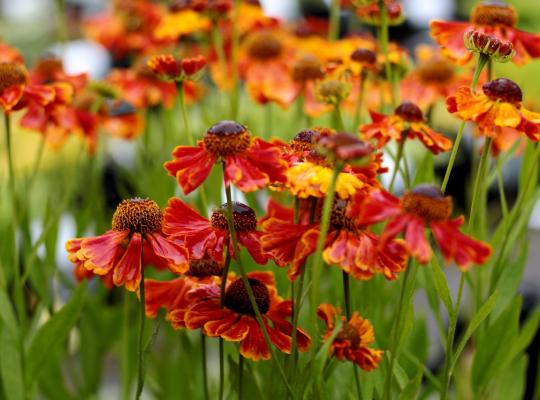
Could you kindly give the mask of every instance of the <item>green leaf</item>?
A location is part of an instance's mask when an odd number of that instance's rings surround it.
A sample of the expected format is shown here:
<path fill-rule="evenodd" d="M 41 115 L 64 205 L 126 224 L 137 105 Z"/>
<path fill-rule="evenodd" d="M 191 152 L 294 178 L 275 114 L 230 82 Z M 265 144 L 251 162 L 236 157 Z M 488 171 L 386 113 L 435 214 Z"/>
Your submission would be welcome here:
<path fill-rule="evenodd" d="M 419 367 L 416 376 L 411 380 L 409 382 L 406 386 L 402 392 L 400 396 L 400 400 L 411 400 L 415 399 L 420 388 L 422 382 L 423 374 L 423 369 Z"/>
<path fill-rule="evenodd" d="M 468 341 L 472 335 L 480 325 L 483 321 L 490 313 L 494 306 L 496 301 L 499 294 L 496 290 L 486 301 L 480 308 L 477 312 L 472 319 L 459 343 L 455 352 L 452 358 L 451 370 L 453 370 L 455 364 Z"/>
<path fill-rule="evenodd" d="M 525 323 L 520 331 L 518 336 L 513 342 L 509 356 L 510 360 L 526 350 L 526 349 L 534 338 L 538 331 L 540 324 L 540 306 L 537 306 L 531 314 Z"/>
<path fill-rule="evenodd" d="M 41 366 L 46 360 L 49 353 L 55 351 L 67 337 L 70 331 L 78 319 L 82 309 L 86 290 L 86 284 L 81 284 L 74 292 L 69 302 L 59 311 L 50 318 L 37 332 L 27 349 L 26 376 L 27 382 L 33 382 L 38 376 L 41 371 Z"/>
<path fill-rule="evenodd" d="M 524 398 L 525 392 L 525 381 L 527 374 L 527 356 L 521 356 L 520 358 L 508 366 L 498 377 L 496 384 L 491 393 L 483 398 L 496 400 L 520 400 Z"/>
<path fill-rule="evenodd" d="M 432 272 L 434 285 L 439 296 L 446 308 L 449 316 L 451 319 L 454 312 L 453 311 L 453 305 L 449 287 L 448 286 L 446 277 L 441 268 L 438 261 L 438 259 L 435 255 L 432 259 Z"/>
<path fill-rule="evenodd" d="M 4 324 L 0 333 L 0 347 L 2 350 L 0 358 L 0 362 L 2 385 L 4 391 L 5 399 L 10 400 L 22 400 L 25 396 L 25 388 L 23 378 L 22 364 L 21 347 L 20 339 L 17 332 L 9 328 Z"/>
<path fill-rule="evenodd" d="M 403 390 L 409 382 L 409 378 L 405 371 L 396 360 L 395 364 L 394 365 L 393 373 L 395 377 L 400 389 Z"/>
<path fill-rule="evenodd" d="M 413 180 L 413 186 L 426 182 L 430 183 L 435 181 L 434 172 L 434 162 L 433 155 L 430 151 L 426 151 L 424 156 L 422 160 L 418 166 L 417 171 Z"/>

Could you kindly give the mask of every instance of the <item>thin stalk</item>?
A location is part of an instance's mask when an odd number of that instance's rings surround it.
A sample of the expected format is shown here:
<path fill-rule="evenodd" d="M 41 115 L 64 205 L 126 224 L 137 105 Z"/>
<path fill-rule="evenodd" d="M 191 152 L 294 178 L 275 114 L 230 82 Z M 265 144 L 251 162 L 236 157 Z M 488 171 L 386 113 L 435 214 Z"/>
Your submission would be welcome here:
<path fill-rule="evenodd" d="M 441 187 L 441 191 L 444 193 L 446 189 L 453 167 L 457 154 L 462 137 L 465 125 L 465 121 L 462 121 L 459 127 L 457 134 L 456 139 L 453 146 L 449 161 L 445 174 Z M 472 90 L 474 90 L 476 86 L 482 70 L 489 59 L 487 55 L 480 54 L 478 60 L 474 73 L 470 88 Z"/>
<path fill-rule="evenodd" d="M 265 110 L 265 120 L 264 135 L 263 135 L 265 139 L 269 139 L 270 138 L 273 127 L 273 104 L 270 102 L 264 106 Z"/>
<path fill-rule="evenodd" d="M 139 286 L 140 294 L 140 318 L 139 325 L 138 348 L 138 370 L 137 389 L 135 398 L 138 400 L 142 393 L 144 385 L 144 347 L 143 342 L 144 338 L 145 314 L 145 296 L 144 273 L 144 266 L 143 262 L 144 252 L 144 234 L 141 234 L 141 241 L 143 245 L 141 246 L 140 267 L 141 265 L 141 282 Z"/>
<path fill-rule="evenodd" d="M 476 177 L 474 186 L 470 212 L 469 216 L 468 227 L 468 231 L 470 232 L 476 218 L 476 214 L 478 205 L 478 198 L 484 186 L 484 180 L 488 158 L 493 138 L 488 137 L 485 142 Z"/>
<path fill-rule="evenodd" d="M 129 344 L 130 330 L 130 321 L 129 317 L 130 309 L 130 301 L 131 299 L 130 292 L 124 291 L 123 307 L 122 314 L 122 356 L 121 360 L 122 380 L 122 394 L 121 398 L 124 400 L 128 400 L 130 397 L 130 380 L 129 367 L 131 364 L 131 349 Z"/>
<path fill-rule="evenodd" d="M 176 86 L 181 110 L 183 118 L 184 129 L 188 144 L 191 146 L 195 146 L 195 141 L 191 132 L 190 128 L 189 119 L 185 102 L 185 99 L 183 87 L 183 81 L 179 81 Z"/>
<path fill-rule="evenodd" d="M 240 0 L 234 0 L 233 18 L 232 31 L 232 44 L 231 57 L 232 79 L 231 111 L 231 119 L 236 120 L 238 116 L 240 93 L 239 94 L 238 69 L 238 60 L 239 38 L 238 24 L 239 14 Z"/>
<path fill-rule="evenodd" d="M 395 181 L 401 160 L 403 156 L 404 149 L 407 135 L 407 132 L 403 132 L 401 140 L 399 141 L 397 153 L 396 157 L 395 166 L 392 175 L 389 187 L 389 191 L 392 192 L 392 191 Z"/>
<path fill-rule="evenodd" d="M 379 0 L 378 5 L 380 10 L 381 18 L 381 23 L 379 29 L 379 45 L 385 61 L 384 64 L 386 79 L 390 88 L 391 85 L 391 70 L 390 61 L 388 56 L 389 34 L 389 24 L 388 15 L 386 7 L 384 0 Z M 390 89 L 391 100 L 391 104 L 392 108 L 396 108 L 396 100 L 394 90 Z"/>
<path fill-rule="evenodd" d="M 226 286 L 228 275 L 230 268 L 231 259 L 230 248 L 230 236 L 228 236 L 226 243 L 226 257 L 224 265 L 223 270 L 220 288 L 220 307 L 223 308 L 224 306 L 224 301 Z M 223 399 L 224 389 L 224 345 L 223 338 L 219 337 L 219 361 L 220 365 L 219 394 L 219 400 Z"/>
<path fill-rule="evenodd" d="M 341 14 L 340 0 L 331 0 L 330 11 L 330 23 L 328 35 L 328 39 L 331 41 L 335 41 L 339 38 L 340 22 L 340 12 Z"/>
<path fill-rule="evenodd" d="M 208 384 L 207 361 L 206 338 L 204 334 L 201 329 L 200 333 L 201 341 L 201 345 L 202 355 L 201 353 L 203 383 L 204 397 L 205 400 L 209 400 Z"/>
<path fill-rule="evenodd" d="M 352 128 L 352 132 L 355 132 L 358 128 L 360 124 L 361 120 L 361 116 L 364 96 L 365 84 L 366 77 L 367 75 L 365 69 L 362 69 L 360 77 L 360 83 L 359 90 L 355 107 L 353 124 Z"/>
<path fill-rule="evenodd" d="M 503 218 L 506 219 L 506 218 L 508 214 L 508 208 L 505 191 L 504 186 L 504 182 L 503 175 L 502 166 L 500 158 L 497 158 L 496 164 L 497 180 L 498 186 L 501 205 L 501 209 Z"/>
<path fill-rule="evenodd" d="M 243 396 L 243 369 L 244 358 L 239 351 L 238 373 L 238 400 L 242 400 Z"/>
<path fill-rule="evenodd" d="M 342 132 L 345 131 L 345 128 L 340 109 L 339 104 L 336 104 L 333 111 L 332 118 L 333 127 L 338 131 Z"/>
<path fill-rule="evenodd" d="M 315 331 L 315 337 L 317 337 L 318 331 L 316 316 L 316 308 L 319 303 L 320 278 L 323 262 L 322 254 L 329 228 L 331 209 L 332 209 L 337 181 L 340 173 L 343 167 L 342 163 L 337 163 L 334 170 L 329 187 L 324 200 L 320 226 L 320 231 L 317 243 L 316 251 L 312 259 L 312 276 L 311 299 L 311 309 L 312 325 Z"/>
<path fill-rule="evenodd" d="M 246 271 L 243 265 L 240 252 L 241 250 L 238 244 L 234 225 L 232 203 L 232 198 L 230 186 L 225 186 L 225 189 L 227 201 L 227 219 L 229 231 L 229 235 L 232 241 L 234 253 L 236 256 L 236 260 L 241 276 L 245 288 L 251 305 L 255 313 L 256 319 L 262 331 L 266 344 L 270 351 L 272 360 L 277 368 L 289 394 L 294 398 L 294 394 L 285 374 L 284 370 L 277 358 L 277 355 L 274 349 L 265 324 L 261 314 L 252 289 L 248 279 L 246 275 Z M 225 163 L 223 163 L 223 176 L 225 176 Z"/>
<path fill-rule="evenodd" d="M 457 298 L 454 309 L 451 316 L 448 333 L 446 344 L 446 352 L 443 376 L 442 375 L 441 391 L 442 389 L 441 400 L 446 400 L 448 397 L 449 384 L 452 373 L 451 365 L 453 365 L 453 345 L 459 312 L 461 305 L 462 296 L 466 275 L 467 274 L 461 272 Z"/>
<path fill-rule="evenodd" d="M 397 356 L 396 351 L 398 344 L 398 337 L 401 327 L 401 322 L 404 305 L 405 295 L 408 283 L 410 279 L 412 266 L 410 260 L 405 271 L 403 281 L 400 290 L 400 294 L 398 304 L 398 306 L 391 330 L 391 340 L 389 348 L 390 352 L 390 359 L 387 365 L 384 390 L 383 395 L 383 399 L 387 400 L 391 398 L 392 385 L 393 381 L 393 372 Z"/>

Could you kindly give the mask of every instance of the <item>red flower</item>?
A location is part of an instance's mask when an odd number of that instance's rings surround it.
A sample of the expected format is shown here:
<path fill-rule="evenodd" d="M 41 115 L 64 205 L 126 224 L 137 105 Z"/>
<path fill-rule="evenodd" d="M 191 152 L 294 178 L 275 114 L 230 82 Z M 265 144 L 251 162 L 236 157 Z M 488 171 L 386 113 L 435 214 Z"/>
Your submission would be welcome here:
<path fill-rule="evenodd" d="M 397 141 L 402 141 L 402 135 L 418 138 L 432 153 L 436 154 L 447 151 L 451 148 L 452 142 L 447 138 L 441 134 L 431 129 L 427 124 L 419 107 L 410 102 L 405 102 L 396 108 L 394 114 L 388 116 L 374 112 L 370 112 L 373 123 L 364 125 L 360 129 L 365 139 L 376 139 L 379 147 L 383 147 L 391 138 Z"/>
<path fill-rule="evenodd" d="M 225 215 L 227 207 L 226 203 L 214 210 L 209 220 L 203 217 L 180 200 L 176 198 L 171 198 L 164 212 L 164 224 L 163 231 L 187 248 L 190 258 L 201 259 L 206 254 L 219 263 L 223 262 L 223 251 L 226 245 L 229 234 L 227 220 Z M 263 265 L 268 261 L 268 255 L 261 250 L 260 237 L 263 233 L 256 230 L 257 220 L 254 211 L 249 207 L 241 203 L 233 202 L 233 212 L 234 226 L 239 244 L 245 247 L 257 263 Z M 233 252 L 231 240 L 229 251 Z"/>
<path fill-rule="evenodd" d="M 225 162 L 225 185 L 229 186 L 232 181 L 241 190 L 247 192 L 256 190 L 273 183 L 285 181 L 284 171 L 287 163 L 280 158 L 280 151 L 278 147 L 258 138 L 253 138 L 245 126 L 233 121 L 222 121 L 211 127 L 196 147 L 186 146 L 177 146 L 172 153 L 173 160 L 165 163 L 165 167 L 171 176 L 175 177 L 186 195 L 202 184 L 209 174 L 214 164 L 220 161 Z"/>
<path fill-rule="evenodd" d="M 359 219 L 355 220 L 349 217 L 348 210 L 349 204 L 346 200 L 336 199 L 331 213 L 329 230 L 324 248 L 323 257 L 326 262 L 331 265 L 337 265 L 356 279 L 366 280 L 371 278 L 375 274 L 382 274 L 388 279 L 395 279 L 398 273 L 404 269 L 408 257 L 406 247 L 401 240 L 382 241 L 372 232 L 367 229 L 367 223 Z M 293 280 L 297 278 L 307 257 L 315 251 L 320 229 L 318 224 L 310 224 L 294 225 L 293 220 L 293 214 L 291 210 L 287 219 L 280 219 L 276 217 L 267 218 L 262 225 L 264 234 L 261 238 L 262 249 L 272 255 L 277 265 L 282 266 L 291 265 L 287 275 Z M 284 213 L 280 212 L 281 218 L 284 218 Z"/>
<path fill-rule="evenodd" d="M 151 57 L 147 63 L 150 69 L 164 80 L 172 80 L 181 81 L 195 78 L 196 74 L 202 70 L 206 64 L 206 59 L 202 56 L 198 56 L 190 58 L 178 59 L 168 53 Z"/>
<path fill-rule="evenodd" d="M 240 353 L 245 357 L 254 361 L 270 359 L 271 355 L 270 351 L 264 339 L 263 332 L 255 318 L 255 312 L 250 302 L 242 279 L 236 279 L 227 285 L 224 295 L 223 308 L 220 301 L 220 289 L 218 285 L 202 285 L 193 295 L 196 300 L 189 308 L 185 315 L 186 326 L 190 329 L 202 328 L 205 334 L 212 337 L 220 337 L 228 341 L 240 342 Z M 292 300 L 285 300 L 278 296 L 272 272 L 252 272 L 247 275 L 271 342 L 282 352 L 290 355 L 292 343 L 292 325 L 289 319 L 292 314 Z M 311 341 L 308 335 L 298 327 L 295 333 L 299 351 L 307 351 Z"/>
<path fill-rule="evenodd" d="M 0 108 L 1 106 L 5 113 L 11 111 L 23 96 L 24 90 L 28 82 L 28 73 L 23 64 L 16 62 L 0 62 Z"/>
<path fill-rule="evenodd" d="M 452 212 L 452 199 L 443 195 L 438 188 L 430 185 L 420 185 L 399 199 L 384 190 L 375 191 L 371 193 L 362 211 L 364 218 L 369 223 L 375 223 L 387 220 L 388 222 L 382 235 L 382 240 L 388 240 L 395 237 L 402 232 L 412 255 L 422 264 L 426 264 L 431 259 L 432 250 L 425 233 L 425 228 L 429 228 L 433 234 L 434 238 L 447 262 L 454 260 L 461 269 L 465 270 L 472 264 L 483 264 L 491 254 L 491 247 L 464 234 L 459 230 L 464 220 L 463 215 L 455 219 L 449 219 Z M 357 208 L 355 212 L 361 212 Z"/>
<path fill-rule="evenodd" d="M 432 21 L 430 26 L 432 38 L 441 46 L 444 53 L 457 63 L 464 64 L 471 60 L 474 55 L 464 45 L 464 36 L 466 32 L 473 31 L 493 35 L 500 40 L 511 42 L 516 53 L 512 60 L 515 64 L 525 64 L 532 58 L 540 57 L 540 35 L 533 34 L 516 29 L 517 19 L 517 14 L 513 6 L 500 2 L 483 2 L 478 4 L 473 8 L 469 22 Z"/>
<path fill-rule="evenodd" d="M 321 304 L 317 310 L 317 316 L 323 320 L 326 326 L 326 330 L 324 334 L 324 340 L 328 340 L 332 335 L 335 327 L 335 321 L 338 316 L 343 322 L 341 330 L 333 341 L 330 347 L 330 354 L 335 356 L 339 361 L 348 360 L 356 364 L 365 371 L 370 371 L 377 368 L 384 351 L 372 349 L 368 347 L 375 340 L 373 328 L 369 320 L 363 318 L 355 311 L 348 322 L 344 316 L 340 316 L 341 310 L 336 308 L 330 304 Z"/>
<path fill-rule="evenodd" d="M 137 199 L 123 200 L 113 215 L 112 229 L 102 235 L 96 237 L 72 239 L 66 243 L 66 249 L 69 254 L 69 258 L 77 266 L 81 266 L 97 275 L 105 275 L 112 273 L 113 283 L 118 286 L 125 285 L 127 290 L 134 291 L 138 288 L 141 278 L 141 269 L 143 265 L 152 264 L 160 269 L 166 266 L 172 271 L 179 274 L 184 272 L 188 269 L 186 249 L 174 243 L 166 238 L 161 231 L 162 221 L 162 213 L 156 203 L 148 199 Z M 141 253 L 143 258 L 141 266 Z"/>

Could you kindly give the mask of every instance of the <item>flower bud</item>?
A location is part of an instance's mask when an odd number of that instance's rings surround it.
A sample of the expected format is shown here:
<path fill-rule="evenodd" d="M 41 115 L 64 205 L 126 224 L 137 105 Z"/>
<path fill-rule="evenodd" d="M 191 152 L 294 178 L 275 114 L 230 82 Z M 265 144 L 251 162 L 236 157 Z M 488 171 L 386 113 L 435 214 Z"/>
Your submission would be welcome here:
<path fill-rule="evenodd" d="M 515 54 L 515 51 L 511 42 L 509 41 L 503 41 L 495 36 L 478 31 L 470 31 L 464 34 L 464 45 L 469 51 L 483 54 L 491 58 L 492 60 L 503 63 L 510 61 Z"/>

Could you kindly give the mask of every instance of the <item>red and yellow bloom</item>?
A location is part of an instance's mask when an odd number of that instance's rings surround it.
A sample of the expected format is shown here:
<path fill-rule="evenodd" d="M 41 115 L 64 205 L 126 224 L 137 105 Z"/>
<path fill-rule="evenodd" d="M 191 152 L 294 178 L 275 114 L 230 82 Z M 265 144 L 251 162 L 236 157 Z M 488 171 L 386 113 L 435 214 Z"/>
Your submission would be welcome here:
<path fill-rule="evenodd" d="M 185 324 L 190 329 L 202 329 L 205 334 L 212 337 L 220 337 L 228 341 L 240 342 L 240 353 L 245 357 L 254 361 L 270 359 L 271 353 L 264 339 L 263 332 L 255 317 L 255 311 L 250 302 L 243 280 L 239 278 L 229 283 L 226 288 L 223 297 L 223 306 L 221 302 L 220 289 L 217 284 L 201 286 L 194 295 L 195 299 L 185 314 Z M 247 277 L 271 342 L 282 352 L 290 355 L 292 344 L 292 334 L 296 335 L 299 351 L 307 351 L 311 341 L 310 337 L 298 327 L 296 332 L 292 332 L 293 325 L 289 320 L 292 314 L 292 301 L 283 299 L 279 296 L 275 287 L 274 275 L 270 272 L 250 272 Z"/>
<path fill-rule="evenodd" d="M 136 198 L 123 201 L 117 208 L 113 216 L 112 229 L 102 235 L 95 237 L 71 239 L 66 244 L 66 249 L 69 254 L 69 258 L 76 266 L 80 265 L 97 275 L 106 275 L 112 272 L 113 283 L 118 286 L 125 285 L 127 290 L 134 291 L 138 288 L 141 280 L 141 268 L 148 263 L 160 268 L 167 267 L 173 272 L 179 274 L 185 272 L 188 268 L 186 249 L 166 238 L 162 231 L 162 213 L 158 205 L 153 200 Z"/>
<path fill-rule="evenodd" d="M 323 320 L 326 327 L 323 340 L 328 340 L 332 335 L 335 328 L 337 318 L 341 318 L 343 324 L 340 331 L 333 341 L 330 347 L 330 354 L 341 361 L 347 360 L 356 364 L 362 369 L 366 371 L 370 371 L 377 368 L 384 351 L 373 349 L 369 347 L 375 340 L 373 328 L 369 320 L 362 318 L 356 311 L 352 314 L 351 318 L 347 321 L 346 317 L 340 315 L 342 311 L 329 304 L 321 304 L 317 309 L 317 316 Z"/>
<path fill-rule="evenodd" d="M 172 153 L 173 160 L 165 163 L 165 167 L 171 176 L 175 177 L 186 195 L 202 184 L 209 174 L 215 163 L 220 162 L 225 163 L 224 179 L 227 186 L 233 183 L 241 190 L 245 192 L 253 191 L 274 183 L 284 182 L 286 162 L 280 158 L 280 151 L 278 147 L 261 139 L 253 137 L 246 127 L 234 121 L 222 121 L 209 128 L 202 141 L 199 141 L 196 147 L 186 146 L 177 146 Z"/>
<path fill-rule="evenodd" d="M 464 221 L 463 215 L 455 219 L 450 219 L 452 211 L 452 197 L 445 197 L 438 188 L 430 185 L 420 185 L 405 194 L 400 199 L 383 190 L 373 191 L 369 196 L 367 202 L 363 204 L 363 210 L 357 208 L 355 212 L 363 214 L 363 219 L 373 223 L 384 221 L 388 222 L 381 237 L 384 241 L 395 237 L 402 233 L 411 254 L 422 264 L 428 263 L 432 256 L 432 249 L 426 236 L 425 229 L 429 228 L 446 262 L 455 261 L 462 270 L 466 270 L 471 264 L 483 264 L 491 254 L 491 247 L 462 233 L 460 229 Z"/>

